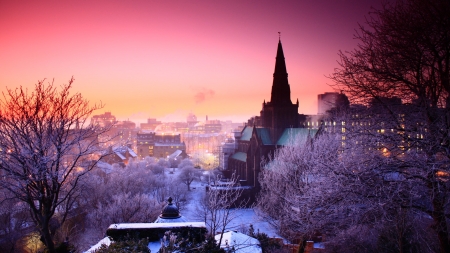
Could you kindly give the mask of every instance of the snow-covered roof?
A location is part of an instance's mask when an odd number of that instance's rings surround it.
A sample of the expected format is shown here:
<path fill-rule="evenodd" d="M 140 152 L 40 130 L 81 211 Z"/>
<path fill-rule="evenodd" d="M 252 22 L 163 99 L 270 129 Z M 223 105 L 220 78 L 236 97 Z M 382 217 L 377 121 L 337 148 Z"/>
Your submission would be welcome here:
<path fill-rule="evenodd" d="M 115 153 L 120 159 L 125 160 L 126 160 L 126 157 L 119 151 L 115 151 Z"/>
<path fill-rule="evenodd" d="M 226 249 L 226 251 L 234 249 L 236 253 L 259 253 L 263 251 L 260 246 L 260 242 L 256 239 L 245 234 L 233 231 L 228 231 L 230 232 L 223 233 L 222 242 L 221 240 L 220 248 Z M 219 235 L 215 235 L 215 240 L 219 242 L 221 234 L 217 234 Z"/>
<path fill-rule="evenodd" d="M 177 150 L 168 156 L 170 157 L 168 158 L 174 159 L 181 155 L 182 153 L 182 151 L 181 150 Z"/>
<path fill-rule="evenodd" d="M 115 230 L 124 229 L 140 229 L 159 228 L 164 228 L 185 227 L 195 227 L 206 228 L 206 224 L 203 222 L 173 222 L 171 223 L 125 223 L 111 224 L 108 229 L 117 229 Z"/>
<path fill-rule="evenodd" d="M 132 149 L 128 148 L 128 151 L 130 155 L 134 158 L 138 157 L 137 156 L 137 155 Z"/>
<path fill-rule="evenodd" d="M 87 253 L 93 253 L 101 247 L 101 245 L 105 244 L 105 245 L 109 246 L 111 243 L 111 241 L 109 237 L 105 237 L 96 244 L 90 248 L 86 251 L 84 252 Z"/>
<path fill-rule="evenodd" d="M 112 151 L 121 159 L 124 160 L 126 160 L 126 153 L 128 153 L 131 157 L 136 158 L 137 156 L 137 154 L 130 148 L 125 146 L 121 146 L 116 148 Z"/>

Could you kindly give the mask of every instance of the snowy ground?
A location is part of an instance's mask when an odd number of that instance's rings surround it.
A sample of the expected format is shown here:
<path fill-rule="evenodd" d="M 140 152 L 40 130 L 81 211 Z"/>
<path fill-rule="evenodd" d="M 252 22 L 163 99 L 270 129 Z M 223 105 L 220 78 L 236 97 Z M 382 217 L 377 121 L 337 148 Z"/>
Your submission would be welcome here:
<path fill-rule="evenodd" d="M 256 233 L 257 231 L 266 233 L 270 237 L 280 237 L 275 230 L 269 223 L 264 221 L 260 219 L 253 209 L 249 208 L 244 209 L 235 209 L 236 218 L 232 220 L 227 228 L 227 231 L 237 231 L 241 232 L 248 229 L 251 223 L 253 226 Z M 187 218 L 188 221 L 201 221 L 196 211 L 199 204 L 200 200 L 204 195 L 206 191 L 206 187 L 207 183 L 203 182 L 195 181 L 191 184 L 191 190 L 190 194 L 191 198 L 188 204 L 184 208 L 180 214 Z M 172 176 L 176 176 L 177 172 L 174 174 L 167 174 Z"/>

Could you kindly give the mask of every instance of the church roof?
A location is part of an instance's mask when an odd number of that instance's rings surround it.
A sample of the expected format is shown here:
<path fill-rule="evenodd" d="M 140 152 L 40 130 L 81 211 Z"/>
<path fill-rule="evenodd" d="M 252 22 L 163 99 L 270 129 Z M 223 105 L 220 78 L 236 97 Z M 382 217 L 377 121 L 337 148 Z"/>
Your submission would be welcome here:
<path fill-rule="evenodd" d="M 273 145 L 273 144 L 270 137 L 270 133 L 268 128 L 257 128 L 255 129 L 258 136 L 262 141 L 263 145 Z"/>
<path fill-rule="evenodd" d="M 253 127 L 246 126 L 242 132 L 242 136 L 241 136 L 240 140 L 245 141 L 250 141 L 252 135 Z"/>
<path fill-rule="evenodd" d="M 285 129 L 281 136 L 278 140 L 276 144 L 277 145 L 283 146 L 288 145 L 290 141 L 295 140 L 299 141 L 305 144 L 308 138 L 312 138 L 317 133 L 317 129 L 299 128 L 287 128 L 289 129 Z"/>
<path fill-rule="evenodd" d="M 237 160 L 241 161 L 246 162 L 247 158 L 247 153 L 241 152 L 237 152 L 231 156 L 231 158 Z"/>

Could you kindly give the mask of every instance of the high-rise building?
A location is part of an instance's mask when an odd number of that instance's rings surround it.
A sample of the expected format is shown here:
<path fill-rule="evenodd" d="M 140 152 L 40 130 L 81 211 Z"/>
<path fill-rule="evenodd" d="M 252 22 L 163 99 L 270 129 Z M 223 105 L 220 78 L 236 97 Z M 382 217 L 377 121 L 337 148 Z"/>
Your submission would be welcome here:
<path fill-rule="evenodd" d="M 319 94 L 318 97 L 318 114 L 320 115 L 327 114 L 325 113 L 334 107 L 335 107 L 339 94 L 340 93 L 334 92 L 326 92 L 323 94 Z"/>

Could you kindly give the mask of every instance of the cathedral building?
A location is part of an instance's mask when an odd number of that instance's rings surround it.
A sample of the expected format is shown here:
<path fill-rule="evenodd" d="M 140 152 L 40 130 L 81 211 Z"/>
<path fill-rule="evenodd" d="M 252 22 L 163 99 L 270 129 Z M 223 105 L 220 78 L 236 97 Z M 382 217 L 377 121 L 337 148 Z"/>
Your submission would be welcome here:
<path fill-rule="evenodd" d="M 282 45 L 280 39 L 278 45 L 270 101 L 262 103 L 262 108 L 260 115 L 251 119 L 241 132 L 240 137 L 236 139 L 237 147 L 234 154 L 229 157 L 228 166 L 226 174 L 230 175 L 234 173 L 237 175 L 241 185 L 252 187 L 254 193 L 259 190 L 258 176 L 261 169 L 261 163 L 269 158 L 270 155 L 278 148 L 288 145 L 290 141 L 294 139 L 305 142 L 316 134 L 317 129 L 309 129 L 302 126 L 301 122 L 301 118 L 298 112 L 299 105 L 298 98 L 295 104 L 291 100 L 290 88 Z"/>

